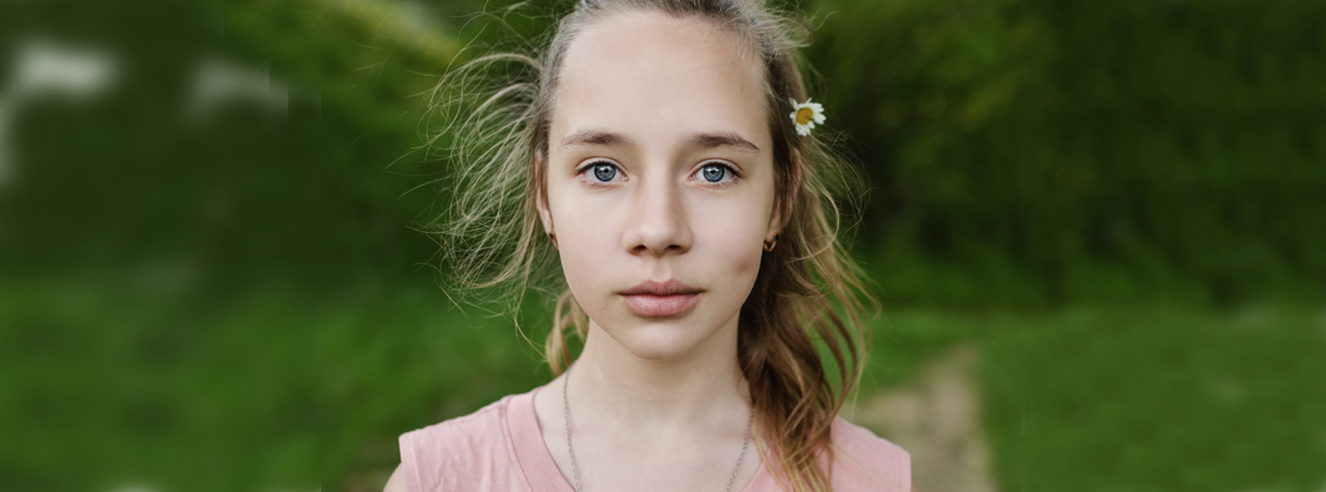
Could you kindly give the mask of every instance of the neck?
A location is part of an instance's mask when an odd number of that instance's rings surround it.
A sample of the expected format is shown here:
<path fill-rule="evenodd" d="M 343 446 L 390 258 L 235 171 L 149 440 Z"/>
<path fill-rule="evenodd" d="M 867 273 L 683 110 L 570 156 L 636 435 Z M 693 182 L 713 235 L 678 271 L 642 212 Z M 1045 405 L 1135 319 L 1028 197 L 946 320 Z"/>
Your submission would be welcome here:
<path fill-rule="evenodd" d="M 736 419 L 744 423 L 749 413 L 749 389 L 737 363 L 737 329 L 735 316 L 732 322 L 682 356 L 665 360 L 648 359 L 637 356 L 592 322 L 584 349 L 570 372 L 569 398 L 580 414 L 602 423 L 619 423 L 637 429 L 652 429 L 665 432 L 696 426 L 722 426 Z"/>

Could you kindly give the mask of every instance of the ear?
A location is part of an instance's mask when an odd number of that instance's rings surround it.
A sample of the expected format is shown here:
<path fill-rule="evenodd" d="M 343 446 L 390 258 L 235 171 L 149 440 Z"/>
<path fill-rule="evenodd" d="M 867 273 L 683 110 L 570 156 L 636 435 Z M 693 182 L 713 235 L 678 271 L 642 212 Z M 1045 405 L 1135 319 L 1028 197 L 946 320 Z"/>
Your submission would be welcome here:
<path fill-rule="evenodd" d="M 783 205 L 776 202 L 770 217 L 770 221 L 766 230 L 766 234 L 764 240 L 767 243 L 775 241 L 777 237 L 781 234 L 781 231 L 785 224 L 782 221 L 783 212 L 782 211 Z"/>
<path fill-rule="evenodd" d="M 798 152 L 794 150 L 791 156 L 791 164 L 787 175 L 784 179 L 785 187 L 782 191 L 782 197 L 775 196 L 775 203 L 766 232 L 765 242 L 775 241 L 789 221 L 793 202 L 799 192 L 801 179 L 801 160 Z M 779 193 L 776 188 L 775 193 Z"/>
<path fill-rule="evenodd" d="M 548 207 L 546 198 L 541 192 L 539 197 L 536 201 L 536 205 L 545 234 L 551 234 L 555 232 L 552 223 L 551 215 Z"/>
<path fill-rule="evenodd" d="M 546 171 L 543 160 L 536 154 L 534 161 L 537 171 L 535 174 L 536 178 L 539 182 L 535 183 L 535 205 L 541 221 L 545 234 L 550 234 L 555 232 L 548 204 Z"/>

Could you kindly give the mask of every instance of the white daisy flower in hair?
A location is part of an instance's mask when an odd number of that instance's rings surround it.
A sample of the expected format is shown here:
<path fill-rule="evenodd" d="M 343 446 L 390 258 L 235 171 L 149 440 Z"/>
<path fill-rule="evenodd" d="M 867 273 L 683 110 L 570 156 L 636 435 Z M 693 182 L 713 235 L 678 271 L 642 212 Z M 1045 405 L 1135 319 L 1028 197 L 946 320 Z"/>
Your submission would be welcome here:
<path fill-rule="evenodd" d="M 794 121 L 798 135 L 803 136 L 808 136 L 813 128 L 818 124 L 822 124 L 825 120 L 824 111 L 822 105 L 818 103 L 813 103 L 809 97 L 805 103 L 798 103 L 795 99 L 789 98 L 794 110 L 789 117 Z"/>

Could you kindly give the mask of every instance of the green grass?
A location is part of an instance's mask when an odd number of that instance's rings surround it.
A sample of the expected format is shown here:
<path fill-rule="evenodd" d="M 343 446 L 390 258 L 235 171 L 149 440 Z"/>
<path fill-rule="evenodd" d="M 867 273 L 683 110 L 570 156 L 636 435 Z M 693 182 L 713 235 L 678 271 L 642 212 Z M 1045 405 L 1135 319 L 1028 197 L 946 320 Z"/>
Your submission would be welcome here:
<path fill-rule="evenodd" d="M 874 355 L 863 391 L 867 393 L 909 377 L 921 359 L 953 341 L 972 338 L 985 349 L 980 375 L 986 431 L 993 447 L 994 469 L 1000 489 L 1008 491 L 1220 491 L 1251 490 L 1320 491 L 1326 484 L 1326 319 L 1326 309 L 1265 305 L 1222 311 L 1172 304 L 1136 305 L 1076 306 L 1045 312 L 1024 312 L 996 309 L 962 313 L 935 309 L 894 309 L 877 328 Z"/>
<path fill-rule="evenodd" d="M 1179 491 L 1256 490 L 1320 490 L 1326 483 L 1326 318 L 1323 310 L 1262 306 L 1221 313 L 1198 309 L 1160 306 L 1111 308 L 1076 307 L 1040 316 L 994 315 L 989 320 L 983 383 L 988 402 L 988 429 L 996 451 L 996 467 L 1003 490 L 1156 490 Z"/>
<path fill-rule="evenodd" d="M 6 445 L 0 447 L 0 490 L 103 490 L 124 484 L 145 483 L 166 490 L 265 490 L 275 487 L 309 490 L 324 478 L 396 462 L 395 433 L 466 413 L 505 394 L 529 389 L 545 376 L 533 353 L 501 319 L 464 318 L 432 284 L 390 285 L 372 279 L 315 292 L 278 281 L 225 294 L 180 285 L 165 290 L 131 277 L 107 274 L 94 279 L 85 277 L 4 279 L 0 284 L 0 432 Z M 67 473 L 70 461 L 79 463 L 80 474 Z"/>
<path fill-rule="evenodd" d="M 196 288 L 161 289 L 148 283 L 108 276 L 94 281 L 82 277 L 0 280 L 0 426 L 0 462 L 5 490 L 96 490 L 124 483 L 150 483 L 164 490 L 254 490 L 276 486 L 308 488 L 322 479 L 327 490 L 372 488 L 398 460 L 394 439 L 399 433 L 470 412 L 507 394 L 526 391 L 549 378 L 535 351 L 518 338 L 508 320 L 455 311 L 436 287 L 369 279 L 339 288 L 310 289 L 276 282 L 223 295 Z M 1319 490 L 1326 481 L 1326 316 L 1319 308 L 1263 306 L 1220 312 L 1193 306 L 1074 306 L 1046 312 L 890 307 L 875 323 L 873 355 L 862 388 L 865 395 L 907 380 L 924 359 L 955 342 L 974 339 L 985 348 L 980 378 L 997 479 L 1002 490 L 1087 491 L 1133 490 Z M 65 474 L 72 459 L 85 473 Z M 540 314 L 531 310 L 524 318 L 531 328 Z"/>

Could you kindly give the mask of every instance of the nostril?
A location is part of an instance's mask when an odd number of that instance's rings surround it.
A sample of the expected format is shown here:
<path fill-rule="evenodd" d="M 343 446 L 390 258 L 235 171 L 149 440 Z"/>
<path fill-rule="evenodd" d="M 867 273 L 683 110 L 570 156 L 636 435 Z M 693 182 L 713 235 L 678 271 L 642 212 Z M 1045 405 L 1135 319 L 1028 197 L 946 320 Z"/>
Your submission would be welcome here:
<path fill-rule="evenodd" d="M 676 254 L 687 250 L 692 239 L 684 202 L 684 190 L 679 189 L 674 182 L 659 176 L 654 179 L 642 179 L 637 182 L 626 227 L 623 246 L 634 254 L 648 254 L 655 255 Z"/>

